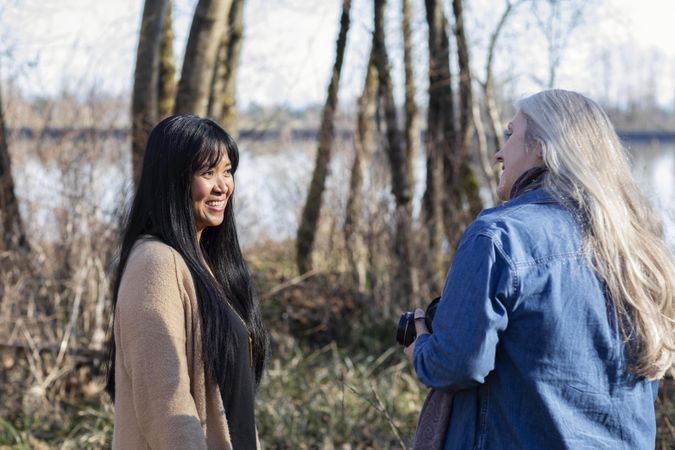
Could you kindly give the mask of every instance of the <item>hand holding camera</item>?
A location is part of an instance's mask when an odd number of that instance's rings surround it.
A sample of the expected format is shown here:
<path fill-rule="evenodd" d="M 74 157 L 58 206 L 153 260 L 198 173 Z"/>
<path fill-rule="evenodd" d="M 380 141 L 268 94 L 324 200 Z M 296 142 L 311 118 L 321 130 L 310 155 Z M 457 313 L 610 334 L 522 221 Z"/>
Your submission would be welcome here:
<path fill-rule="evenodd" d="M 396 338 L 397 342 L 405 347 L 407 347 L 414 342 L 417 336 L 417 332 L 415 326 L 415 317 L 413 312 L 409 311 L 403 313 L 400 318 L 397 330 Z M 440 300 L 440 297 L 433 299 L 427 307 L 424 319 L 426 326 L 430 333 L 432 333 L 432 321 L 438 304 Z"/>

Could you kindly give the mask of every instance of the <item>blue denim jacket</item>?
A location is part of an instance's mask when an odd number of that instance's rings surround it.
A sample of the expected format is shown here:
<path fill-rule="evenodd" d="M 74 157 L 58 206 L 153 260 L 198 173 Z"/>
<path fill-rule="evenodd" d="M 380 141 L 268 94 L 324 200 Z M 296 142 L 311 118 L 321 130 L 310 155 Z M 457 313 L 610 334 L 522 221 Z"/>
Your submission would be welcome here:
<path fill-rule="evenodd" d="M 636 377 L 629 372 L 627 356 L 615 318 L 605 296 L 602 283 L 587 263 L 582 246 L 581 230 L 570 213 L 556 202 L 543 188 L 525 193 L 497 207 L 483 211 L 467 229 L 460 242 L 433 323 L 433 334 L 419 336 L 412 361 L 418 378 L 429 387 L 455 392 L 445 449 L 647 449 L 655 446 L 655 421 L 654 404 L 658 383 Z"/>

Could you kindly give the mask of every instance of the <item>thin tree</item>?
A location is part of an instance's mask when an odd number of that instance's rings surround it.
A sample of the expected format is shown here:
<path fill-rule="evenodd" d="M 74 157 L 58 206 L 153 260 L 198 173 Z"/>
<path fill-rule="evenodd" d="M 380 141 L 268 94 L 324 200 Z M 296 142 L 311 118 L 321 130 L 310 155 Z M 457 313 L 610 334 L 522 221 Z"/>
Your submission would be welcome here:
<path fill-rule="evenodd" d="M 230 134 L 237 135 L 236 84 L 236 78 L 238 70 L 243 39 L 244 21 L 244 0 L 233 0 L 228 16 L 227 25 L 223 33 L 218 53 L 218 59 L 214 73 L 209 104 L 209 116 L 216 118 Z"/>
<path fill-rule="evenodd" d="M 494 163 L 488 150 L 487 133 L 483 122 L 480 105 L 478 101 L 472 101 L 472 120 L 476 133 L 478 148 L 479 160 L 479 164 L 484 180 L 488 186 L 493 203 L 496 204 L 499 200 L 496 192 L 498 184 L 496 177 L 496 173 L 493 167 Z"/>
<path fill-rule="evenodd" d="M 157 114 L 158 121 L 171 114 L 174 108 L 176 92 L 176 64 L 173 49 L 173 43 L 174 37 L 172 23 L 172 6 L 173 0 L 167 0 L 167 4 L 165 13 L 160 46 L 160 53 L 158 83 Z"/>
<path fill-rule="evenodd" d="M 457 45 L 457 51 L 459 71 L 459 126 L 455 148 L 452 157 L 445 159 L 452 164 L 450 170 L 446 170 L 446 187 L 449 200 L 444 206 L 444 221 L 450 249 L 454 249 L 465 227 L 482 209 L 482 202 L 479 195 L 479 184 L 470 164 L 470 152 L 474 130 L 472 116 L 472 107 L 473 97 L 468 44 L 464 27 L 463 4 L 462 0 L 453 0 L 452 4 L 455 21 L 455 38 Z"/>
<path fill-rule="evenodd" d="M 471 83 L 471 72 L 469 58 L 469 50 L 464 27 L 463 4 L 463 0 L 453 0 L 452 4 L 455 21 L 454 29 L 457 46 L 457 52 L 459 72 L 459 131 L 457 152 L 461 159 L 468 159 L 473 133 L 471 114 L 471 105 L 473 101 L 473 93 Z"/>
<path fill-rule="evenodd" d="M 510 0 L 506 0 L 506 5 L 494 30 L 490 36 L 485 67 L 485 81 L 481 83 L 483 88 L 486 107 L 488 114 L 490 127 L 493 133 L 493 141 L 495 149 L 500 149 L 503 145 L 503 136 L 502 131 L 503 127 L 500 117 L 495 96 L 494 83 L 493 64 L 496 47 L 500 35 L 515 6 L 523 1 L 516 2 L 514 5 Z"/>
<path fill-rule="evenodd" d="M 523 3 L 523 0 L 512 3 L 511 0 L 505 0 L 505 7 L 495 28 L 490 36 L 487 51 L 484 82 L 479 82 L 483 90 L 483 97 L 489 125 L 492 136 L 492 143 L 495 151 L 501 148 L 504 142 L 502 132 L 503 126 L 497 104 L 494 83 L 493 65 L 496 47 L 500 35 L 508 19 L 518 4 Z M 489 159 L 489 151 L 486 144 L 481 143 L 480 151 L 483 169 L 491 191 L 494 201 L 497 202 L 496 193 L 496 188 L 499 178 L 492 163 Z M 474 102 L 474 121 L 477 128 L 481 127 L 480 120 L 480 114 L 477 102 Z M 479 137 L 484 136 L 486 131 L 477 130 Z"/>
<path fill-rule="evenodd" d="M 313 173 L 306 201 L 302 213 L 296 239 L 297 253 L 297 264 L 300 274 L 310 271 L 313 267 L 312 258 L 312 252 L 316 235 L 322 202 L 322 197 L 328 172 L 334 136 L 335 118 L 340 77 L 347 35 L 350 23 L 349 13 L 350 15 L 351 0 L 343 0 L 340 28 L 336 46 L 336 57 L 328 89 L 327 98 L 323 109 L 315 167 Z"/>
<path fill-rule="evenodd" d="M 202 116 L 207 115 L 210 92 L 220 41 L 232 0 L 199 0 L 196 8 L 187 43 L 181 76 L 176 97 L 175 112 L 180 113 L 190 113 Z"/>
<path fill-rule="evenodd" d="M 587 0 L 579 1 L 548 0 L 544 2 L 533 1 L 531 4 L 536 23 L 545 38 L 548 52 L 548 72 L 546 80 L 538 79 L 539 83 L 548 88 L 555 87 L 558 70 L 561 64 L 570 39 L 575 29 L 583 23 L 585 11 L 593 2 Z"/>
<path fill-rule="evenodd" d="M 422 216 L 426 233 L 427 247 L 425 270 L 425 285 L 429 286 L 430 293 L 441 292 L 441 274 L 443 270 L 443 229 L 442 196 L 444 168 L 451 169 L 451 163 L 445 160 L 451 157 L 451 147 L 456 140 L 452 83 L 449 61 L 449 41 L 446 29 L 447 20 L 443 11 L 442 3 L 438 0 L 426 0 L 425 4 L 428 29 L 429 69 L 428 67 L 429 89 L 427 115 L 427 131 L 425 144 L 426 156 L 426 187 L 422 202 Z"/>
<path fill-rule="evenodd" d="M 361 290 L 365 288 L 366 272 L 366 247 L 364 240 L 362 227 L 364 171 L 374 152 L 375 142 L 375 132 L 377 88 L 377 70 L 374 55 L 371 49 L 363 91 L 358 103 L 357 124 L 357 131 L 355 143 L 355 154 L 351 172 L 349 192 L 346 208 L 345 223 L 344 229 L 346 250 L 352 273 L 356 284 Z"/>
<path fill-rule="evenodd" d="M 386 134 L 386 149 L 391 168 L 392 190 L 396 202 L 395 217 L 396 223 L 394 251 L 396 256 L 397 272 L 396 281 L 398 285 L 395 291 L 399 294 L 401 301 L 408 302 L 413 298 L 415 287 L 412 259 L 412 203 L 411 186 L 408 181 L 408 162 L 402 143 L 401 135 L 398 125 L 397 112 L 393 94 L 393 88 L 390 74 L 389 61 L 385 43 L 384 16 L 385 0 L 375 0 L 374 11 L 374 35 L 373 46 L 377 63 L 379 89 L 385 118 Z"/>
<path fill-rule="evenodd" d="M 404 57 L 405 93 L 405 137 L 408 185 L 412 189 L 414 185 L 414 163 L 419 147 L 419 131 L 417 128 L 417 107 L 415 103 L 415 96 L 414 73 L 412 58 L 411 25 L 411 19 L 410 0 L 402 0 L 402 25 Z"/>
<path fill-rule="evenodd" d="M 0 230 L 2 237 L 0 241 L 0 252 L 7 251 L 28 250 L 29 247 L 19 209 L 18 201 L 15 194 L 15 187 L 11 167 L 11 161 L 7 136 L 7 131 L 5 123 L 1 88 L 0 91 L 0 217 L 2 220 L 2 227 Z"/>
<path fill-rule="evenodd" d="M 162 26 L 167 5 L 167 0 L 145 0 L 137 53 L 132 96 L 132 166 L 134 183 L 138 184 L 140 177 L 145 146 L 148 135 L 150 130 L 157 120 L 158 102 L 157 103 L 158 91 L 159 66 L 161 42 L 162 38 Z"/>

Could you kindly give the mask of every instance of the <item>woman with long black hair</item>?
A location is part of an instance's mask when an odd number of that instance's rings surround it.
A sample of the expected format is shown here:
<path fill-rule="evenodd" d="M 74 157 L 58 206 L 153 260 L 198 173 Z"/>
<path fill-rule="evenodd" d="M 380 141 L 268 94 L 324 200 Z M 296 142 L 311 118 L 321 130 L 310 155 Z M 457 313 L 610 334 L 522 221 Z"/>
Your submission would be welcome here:
<path fill-rule="evenodd" d="M 255 423 L 254 396 L 262 375 L 267 347 L 267 337 L 254 296 L 253 282 L 240 251 L 233 210 L 234 175 L 239 158 L 236 142 L 213 120 L 187 115 L 175 115 L 162 120 L 150 133 L 144 158 L 142 174 L 124 232 L 113 297 L 115 315 L 106 390 L 115 401 L 115 424 L 112 448 L 126 449 L 147 448 L 159 449 L 254 448 L 259 447 Z"/>

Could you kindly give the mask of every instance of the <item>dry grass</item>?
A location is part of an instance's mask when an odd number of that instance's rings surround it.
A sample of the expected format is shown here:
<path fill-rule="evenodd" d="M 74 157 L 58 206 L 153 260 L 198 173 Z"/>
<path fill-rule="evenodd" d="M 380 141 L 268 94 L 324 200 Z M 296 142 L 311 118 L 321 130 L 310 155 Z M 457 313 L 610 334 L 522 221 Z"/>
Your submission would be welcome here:
<path fill-rule="evenodd" d="M 266 448 L 306 449 L 315 448 L 407 448 L 410 444 L 424 390 L 411 373 L 409 365 L 398 348 L 392 348 L 379 355 L 366 354 L 363 349 L 356 355 L 353 349 L 340 349 L 334 343 L 309 353 L 298 345 L 293 352 L 273 358 L 260 393 L 257 411 L 260 434 Z"/>

